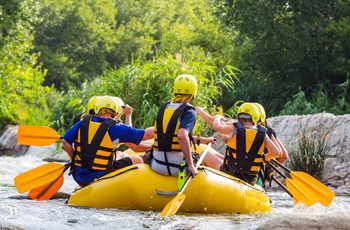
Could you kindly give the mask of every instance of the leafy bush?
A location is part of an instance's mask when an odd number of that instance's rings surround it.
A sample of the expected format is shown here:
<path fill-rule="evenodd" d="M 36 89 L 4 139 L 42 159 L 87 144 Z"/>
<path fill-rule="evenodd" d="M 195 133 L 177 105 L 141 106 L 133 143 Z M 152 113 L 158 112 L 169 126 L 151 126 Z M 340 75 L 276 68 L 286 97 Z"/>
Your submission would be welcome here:
<path fill-rule="evenodd" d="M 320 85 L 317 90 L 313 91 L 313 92 L 309 99 L 307 99 L 304 92 L 300 90 L 298 93 L 293 96 L 292 100 L 288 101 L 285 105 L 283 109 L 280 113 L 280 115 L 292 115 L 297 114 L 301 115 L 306 114 L 313 114 L 321 112 L 328 112 L 333 114 L 338 115 L 346 113 L 350 113 L 350 106 L 348 102 L 350 96 L 348 93 L 350 88 L 349 79 L 347 79 L 344 83 L 337 85 L 334 92 L 326 89 L 327 88 Z"/>
<path fill-rule="evenodd" d="M 156 62 L 148 61 L 141 63 L 139 59 L 132 62 L 132 64 L 113 71 L 108 71 L 103 75 L 91 82 L 85 83 L 81 92 L 70 91 L 66 96 L 61 95 L 54 108 L 52 120 L 55 128 L 63 128 L 67 129 L 71 124 L 73 115 L 85 109 L 88 99 L 92 96 L 105 95 L 118 96 L 126 103 L 133 107 L 133 126 L 143 128 L 153 126 L 158 109 L 162 102 L 169 100 L 173 97 L 173 86 L 174 80 L 178 75 L 186 73 L 196 76 L 199 88 L 196 98 L 192 101 L 193 105 L 199 105 L 207 108 L 210 112 L 215 113 L 224 111 L 220 106 L 215 106 L 217 99 L 221 94 L 223 88 L 233 88 L 233 82 L 235 67 L 228 65 L 218 69 L 201 61 L 194 61 L 195 54 L 191 55 L 191 59 L 183 60 L 180 54 L 159 58 Z M 211 131 L 202 119 L 198 119 L 197 124 L 196 132 L 202 135 L 210 134 Z"/>

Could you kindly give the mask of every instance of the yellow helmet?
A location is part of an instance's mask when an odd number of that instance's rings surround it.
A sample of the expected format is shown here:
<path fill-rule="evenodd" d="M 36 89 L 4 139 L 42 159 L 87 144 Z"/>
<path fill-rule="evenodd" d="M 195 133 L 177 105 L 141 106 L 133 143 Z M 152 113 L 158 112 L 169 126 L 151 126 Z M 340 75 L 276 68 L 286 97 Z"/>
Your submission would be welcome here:
<path fill-rule="evenodd" d="M 185 74 L 183 74 L 176 77 L 174 84 L 174 94 L 185 94 L 192 95 L 195 97 L 197 93 L 197 81 L 195 77 L 191 75 Z"/>
<path fill-rule="evenodd" d="M 252 103 L 243 103 L 239 108 L 238 112 L 237 119 L 242 118 L 242 117 L 247 119 L 251 119 L 254 124 L 259 121 L 260 116 L 258 108 Z M 244 117 L 244 114 L 248 114 L 250 116 L 248 117 Z M 243 114 L 243 116 L 239 116 L 242 114 Z"/>
<path fill-rule="evenodd" d="M 116 100 L 118 105 L 117 110 L 118 115 L 122 110 L 122 106 L 124 106 L 125 105 L 122 99 L 118 97 L 111 97 Z"/>
<path fill-rule="evenodd" d="M 265 110 L 264 109 L 262 105 L 258 103 L 254 102 L 256 103 L 252 103 L 258 108 L 260 116 L 260 122 L 261 122 L 263 126 L 265 126 L 266 116 Z"/>
<path fill-rule="evenodd" d="M 113 116 L 117 113 L 118 105 L 118 103 L 113 97 L 109 96 L 103 96 L 99 97 L 95 104 L 95 112 L 98 116 L 99 115 L 103 114 L 109 110 L 110 110 L 115 113 Z M 105 110 L 102 109 L 107 109 L 107 111 Z"/>
<path fill-rule="evenodd" d="M 87 108 L 87 112 L 90 114 L 94 114 L 94 108 L 95 104 L 99 97 L 100 96 L 94 96 L 90 98 L 88 102 Z"/>

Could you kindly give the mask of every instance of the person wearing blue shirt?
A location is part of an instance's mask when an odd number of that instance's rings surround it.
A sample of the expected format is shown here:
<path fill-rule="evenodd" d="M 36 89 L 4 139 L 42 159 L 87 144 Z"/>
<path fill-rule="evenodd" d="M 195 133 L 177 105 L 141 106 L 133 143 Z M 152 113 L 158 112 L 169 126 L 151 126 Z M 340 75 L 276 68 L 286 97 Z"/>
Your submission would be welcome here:
<path fill-rule="evenodd" d="M 96 116 L 92 114 L 87 115 L 67 131 L 63 137 L 62 142 L 62 148 L 67 152 L 71 159 L 73 169 L 72 174 L 74 179 L 79 185 L 84 186 L 90 183 L 96 178 L 100 177 L 110 172 L 133 164 L 143 163 L 142 157 L 135 155 L 122 158 L 118 160 L 114 160 L 114 149 L 120 143 L 132 143 L 138 145 L 141 141 L 153 138 L 155 128 L 151 127 L 146 129 L 139 129 L 123 124 L 119 124 L 113 119 L 116 115 L 118 106 L 116 100 L 109 96 L 100 96 L 95 105 Z"/>

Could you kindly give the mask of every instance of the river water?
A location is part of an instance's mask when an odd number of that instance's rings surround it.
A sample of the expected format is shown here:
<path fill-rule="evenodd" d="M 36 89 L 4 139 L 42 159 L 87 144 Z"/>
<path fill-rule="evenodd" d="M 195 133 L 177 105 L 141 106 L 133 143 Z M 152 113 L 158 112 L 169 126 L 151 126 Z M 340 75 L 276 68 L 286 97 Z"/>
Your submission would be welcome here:
<path fill-rule="evenodd" d="M 51 157 L 58 159 L 67 159 L 66 154 L 55 151 L 51 148 L 45 147 L 32 147 L 25 156 L 17 157 L 0 157 L 0 229 L 73 229 L 165 229 L 245 229 L 255 229 L 271 219 L 282 214 L 294 213 L 311 214 L 322 214 L 342 212 L 344 210 L 348 210 L 350 203 L 350 197 L 344 197 L 336 196 L 330 207 L 325 207 L 317 203 L 311 207 L 307 207 L 301 204 L 294 206 L 293 200 L 284 191 L 268 191 L 269 197 L 271 198 L 273 207 L 271 212 L 247 215 L 235 214 L 224 214 L 218 215 L 179 213 L 169 218 L 163 218 L 159 216 L 159 212 L 145 211 L 109 209 L 78 208 L 69 206 L 65 204 L 66 199 L 55 199 L 47 201 L 36 201 L 28 199 L 23 199 L 27 194 L 19 194 L 15 188 L 13 178 L 17 175 L 31 169 L 46 163 L 41 159 Z M 64 184 L 59 191 L 70 194 L 76 186 L 76 184 L 66 171 Z"/>

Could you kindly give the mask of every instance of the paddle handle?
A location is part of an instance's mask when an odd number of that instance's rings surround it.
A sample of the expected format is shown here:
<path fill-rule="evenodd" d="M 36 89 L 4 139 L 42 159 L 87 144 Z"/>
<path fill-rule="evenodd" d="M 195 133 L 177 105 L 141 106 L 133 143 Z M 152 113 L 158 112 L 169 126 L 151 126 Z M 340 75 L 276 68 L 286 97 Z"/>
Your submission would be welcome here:
<path fill-rule="evenodd" d="M 212 144 L 212 142 L 209 142 L 207 145 L 207 146 L 203 152 L 202 153 L 199 160 L 198 160 L 196 165 L 195 168 L 195 169 L 199 169 L 198 168 L 204 159 Z M 180 191 L 180 193 L 184 193 L 183 192 L 193 177 L 192 176 L 191 174 L 186 180 Z"/>

